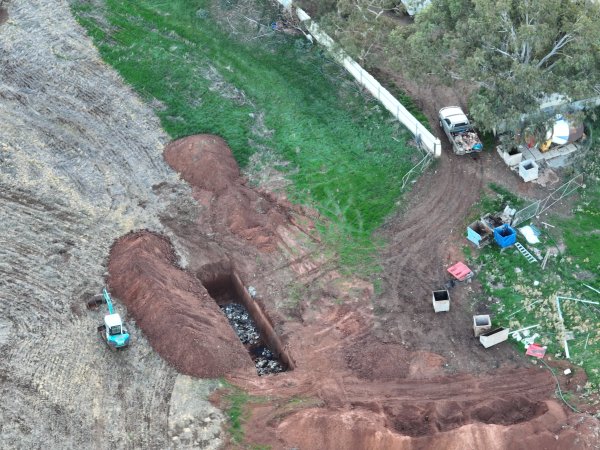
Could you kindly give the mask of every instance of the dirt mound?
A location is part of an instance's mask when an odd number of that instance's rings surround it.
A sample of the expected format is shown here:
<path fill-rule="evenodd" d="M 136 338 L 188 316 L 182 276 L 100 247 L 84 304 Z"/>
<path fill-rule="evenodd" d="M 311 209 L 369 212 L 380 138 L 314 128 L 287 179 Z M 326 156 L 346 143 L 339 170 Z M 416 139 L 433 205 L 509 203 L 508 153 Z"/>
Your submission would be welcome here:
<path fill-rule="evenodd" d="M 416 438 L 400 435 L 389 429 L 381 416 L 370 411 L 360 410 L 340 411 L 312 408 L 288 417 L 280 424 L 280 438 L 279 443 L 282 447 L 342 449 L 354 448 L 367 449 L 425 450 L 434 449 L 459 450 L 465 449 L 512 450 L 535 450 L 592 449 L 597 448 L 598 431 L 594 418 L 582 416 L 572 416 L 568 418 L 559 405 L 549 402 L 549 406 L 543 414 L 530 421 L 508 427 L 499 425 L 471 424 L 448 431 L 441 430 L 436 434 Z M 307 432 L 307 430 L 320 430 L 317 432 Z"/>
<path fill-rule="evenodd" d="M 532 400 L 524 396 L 507 394 L 507 398 L 492 397 L 486 400 L 484 396 L 476 401 L 463 401 L 459 399 L 447 400 L 441 400 L 434 402 L 404 402 L 387 407 L 383 410 L 388 418 L 389 428 L 395 430 L 403 435 L 415 437 L 430 435 L 455 429 L 467 424 L 480 422 L 485 424 L 512 425 L 529 421 L 547 412 L 548 408 L 544 402 Z"/>
<path fill-rule="evenodd" d="M 209 226 L 216 232 L 228 231 L 251 242 L 262 250 L 271 251 L 277 247 L 278 238 L 276 230 L 278 226 L 289 222 L 288 217 L 290 205 L 276 200 L 272 196 L 260 193 L 245 185 L 245 180 L 240 174 L 237 164 L 229 147 L 222 138 L 212 135 L 197 135 L 180 139 L 169 144 L 164 151 L 165 161 L 174 169 L 194 188 L 194 196 L 206 210 L 207 214 L 200 214 L 201 225 Z"/>
<path fill-rule="evenodd" d="M 108 283 L 113 294 L 126 304 L 130 313 L 147 336 L 153 348 L 166 360 L 182 373 L 199 377 L 217 377 L 239 368 L 255 369 L 251 358 L 229 325 L 224 315 L 197 278 L 177 267 L 173 248 L 166 238 L 149 232 L 142 231 L 126 235 L 117 241 L 110 251 Z"/>

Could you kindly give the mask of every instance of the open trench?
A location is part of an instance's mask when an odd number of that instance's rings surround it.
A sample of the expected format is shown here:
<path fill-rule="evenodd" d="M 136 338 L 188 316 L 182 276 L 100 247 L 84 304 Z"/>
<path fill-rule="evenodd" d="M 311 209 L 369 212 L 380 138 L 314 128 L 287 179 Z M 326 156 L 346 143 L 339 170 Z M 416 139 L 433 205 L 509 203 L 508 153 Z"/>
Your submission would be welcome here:
<path fill-rule="evenodd" d="M 225 268 L 220 264 L 209 265 L 199 272 L 198 277 L 210 295 L 221 309 L 238 337 L 252 358 L 259 376 L 292 370 L 295 366 L 274 329 L 271 321 L 258 301 L 252 297 L 244 286 L 239 276 L 233 269 Z"/>

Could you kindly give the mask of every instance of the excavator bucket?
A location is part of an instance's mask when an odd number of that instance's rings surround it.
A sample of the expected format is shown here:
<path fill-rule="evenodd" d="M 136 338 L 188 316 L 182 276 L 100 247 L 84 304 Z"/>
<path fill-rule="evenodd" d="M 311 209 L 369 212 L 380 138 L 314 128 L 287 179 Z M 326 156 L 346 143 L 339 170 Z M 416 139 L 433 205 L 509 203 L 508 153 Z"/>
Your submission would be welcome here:
<path fill-rule="evenodd" d="M 105 303 L 105 301 L 102 294 L 97 294 L 99 295 L 95 295 L 92 299 L 87 302 L 87 308 L 90 309 L 96 309 L 101 305 Z"/>

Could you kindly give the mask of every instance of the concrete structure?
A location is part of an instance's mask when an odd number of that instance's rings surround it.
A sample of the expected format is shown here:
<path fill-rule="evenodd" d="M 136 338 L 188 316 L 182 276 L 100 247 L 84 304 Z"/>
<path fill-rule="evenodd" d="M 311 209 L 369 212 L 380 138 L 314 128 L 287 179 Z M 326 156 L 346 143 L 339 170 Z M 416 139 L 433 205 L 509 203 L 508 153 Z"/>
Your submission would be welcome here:
<path fill-rule="evenodd" d="M 505 163 L 510 167 L 516 166 L 522 161 L 523 157 L 523 153 L 520 148 L 512 152 L 512 154 L 508 152 L 501 146 L 497 146 L 497 151 Z"/>
<path fill-rule="evenodd" d="M 569 144 L 553 147 L 549 150 L 545 152 L 541 152 L 537 147 L 528 148 L 525 146 L 521 146 L 520 149 L 523 153 L 523 157 L 529 160 L 533 160 L 536 162 L 544 162 L 553 167 L 562 167 L 566 162 L 580 147 L 580 145 L 576 143 L 571 143 Z"/>
<path fill-rule="evenodd" d="M 480 342 L 485 348 L 488 348 L 499 343 L 507 340 L 509 333 L 510 329 L 500 327 L 500 328 L 495 329 L 484 333 L 479 336 Z"/>
<path fill-rule="evenodd" d="M 477 337 L 491 330 L 491 320 L 489 315 L 473 315 L 473 324 L 474 336 Z"/>
<path fill-rule="evenodd" d="M 435 313 L 441 312 L 445 312 L 449 311 L 450 305 L 450 296 L 448 290 L 438 290 L 433 292 L 432 297 L 432 301 Z"/>
<path fill-rule="evenodd" d="M 537 163 L 532 159 L 528 159 L 520 162 L 518 166 L 519 172 L 519 176 L 526 182 L 534 180 L 538 178 L 539 167 Z"/>

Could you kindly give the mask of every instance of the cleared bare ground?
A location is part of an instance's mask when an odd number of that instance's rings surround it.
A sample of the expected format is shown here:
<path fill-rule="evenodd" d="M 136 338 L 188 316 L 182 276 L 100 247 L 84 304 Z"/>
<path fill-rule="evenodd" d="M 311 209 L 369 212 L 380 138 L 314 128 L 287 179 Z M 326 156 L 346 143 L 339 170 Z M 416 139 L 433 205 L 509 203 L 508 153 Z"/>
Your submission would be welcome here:
<path fill-rule="evenodd" d="M 163 162 L 162 150 L 167 138 L 154 115 L 103 61 L 72 17 L 66 1 L 19 1 L 7 3 L 9 20 L 0 26 L 0 390 L 0 448 L 95 448 L 123 447 L 166 448 L 169 399 L 178 375 L 151 349 L 136 327 L 132 327 L 134 344 L 127 352 L 111 354 L 94 335 L 104 312 L 87 312 L 84 301 L 102 288 L 108 250 L 115 239 L 128 231 L 142 227 L 163 231 L 157 217 L 176 201 L 185 210 L 189 190 Z M 169 183 L 170 190 L 152 190 L 157 183 Z M 218 437 L 221 432 L 216 419 L 210 437 Z M 221 415 L 206 403 L 204 413 Z"/>

